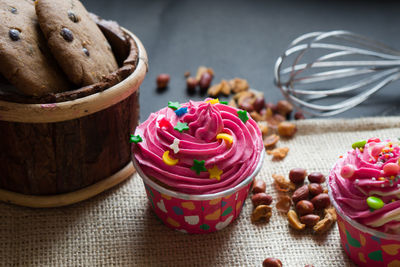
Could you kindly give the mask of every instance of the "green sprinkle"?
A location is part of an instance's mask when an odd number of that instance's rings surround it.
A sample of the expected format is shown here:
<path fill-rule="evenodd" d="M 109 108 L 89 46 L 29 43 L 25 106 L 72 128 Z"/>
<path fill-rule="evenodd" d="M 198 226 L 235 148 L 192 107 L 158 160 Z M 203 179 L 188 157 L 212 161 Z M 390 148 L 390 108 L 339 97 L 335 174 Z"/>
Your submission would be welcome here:
<path fill-rule="evenodd" d="M 377 197 L 371 196 L 367 198 L 367 203 L 370 208 L 376 210 L 381 208 L 386 204 L 382 201 L 383 200 Z"/>
<path fill-rule="evenodd" d="M 196 175 L 199 175 L 201 171 L 207 171 L 207 169 L 205 167 L 205 160 L 197 161 L 199 160 L 194 159 L 193 162 L 194 165 L 190 168 L 193 170 L 198 174 Z"/>
<path fill-rule="evenodd" d="M 228 105 L 228 101 L 220 101 L 221 104 Z"/>
<path fill-rule="evenodd" d="M 136 136 L 132 134 L 131 134 L 130 138 L 130 142 L 133 143 L 137 144 L 138 143 L 143 141 L 144 140 L 140 137 L 142 136 L 136 135 Z"/>
<path fill-rule="evenodd" d="M 176 110 L 180 108 L 182 106 L 178 103 L 180 102 L 175 102 L 169 101 L 168 103 L 168 107 L 173 109 Z"/>
<path fill-rule="evenodd" d="M 241 122 L 246 123 L 249 118 L 248 119 L 247 111 L 243 110 L 239 110 L 237 111 L 238 117 L 243 121 Z"/>
<path fill-rule="evenodd" d="M 366 146 L 367 141 L 365 140 L 361 140 L 359 141 L 358 141 L 352 144 L 352 148 L 354 149 L 359 148 L 364 148 L 365 144 Z"/>
<path fill-rule="evenodd" d="M 176 126 L 175 125 L 174 129 L 180 132 L 182 132 L 184 130 L 188 130 L 189 128 L 187 123 L 184 123 L 178 122 Z"/>

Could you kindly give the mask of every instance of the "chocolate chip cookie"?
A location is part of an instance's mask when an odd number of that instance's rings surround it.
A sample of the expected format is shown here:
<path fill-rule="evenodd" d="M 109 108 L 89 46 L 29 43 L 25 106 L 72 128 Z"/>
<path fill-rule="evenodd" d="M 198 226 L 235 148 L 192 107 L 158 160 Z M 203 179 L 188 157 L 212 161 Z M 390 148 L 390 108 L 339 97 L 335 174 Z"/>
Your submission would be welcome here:
<path fill-rule="evenodd" d="M 0 0 L 0 72 L 9 82 L 15 86 L 19 93 L 27 95 L 40 96 L 52 93 L 56 93 L 70 89 L 69 83 L 47 48 L 46 41 L 41 31 L 37 21 L 34 4 L 32 0 Z"/>
<path fill-rule="evenodd" d="M 35 4 L 36 8 L 36 12 L 40 26 L 46 38 L 52 53 L 71 82 L 78 86 L 86 86 L 101 81 L 102 77 L 116 70 L 118 66 L 113 54 L 110 46 L 103 34 L 95 23 L 90 17 L 84 6 L 77 0 L 37 0 Z"/>

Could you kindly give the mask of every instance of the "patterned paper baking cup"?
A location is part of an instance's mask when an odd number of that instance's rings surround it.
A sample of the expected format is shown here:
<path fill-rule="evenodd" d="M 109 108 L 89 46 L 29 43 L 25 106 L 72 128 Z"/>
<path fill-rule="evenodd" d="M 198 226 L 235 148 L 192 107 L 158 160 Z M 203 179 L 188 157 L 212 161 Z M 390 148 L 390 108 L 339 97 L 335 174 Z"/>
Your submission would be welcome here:
<path fill-rule="evenodd" d="M 342 246 L 347 254 L 351 259 L 355 263 L 359 266 L 388 267 L 400 267 L 400 235 L 387 234 L 370 228 L 359 223 L 345 215 L 342 210 L 333 197 L 329 181 L 328 182 L 328 188 L 330 199 L 336 210 L 338 215 L 338 224 L 341 241 Z"/>
<path fill-rule="evenodd" d="M 165 188 L 152 181 L 148 176 L 144 174 L 133 155 L 133 162 L 138 173 L 143 181 L 147 196 L 156 215 L 169 227 L 182 232 L 197 234 L 210 233 L 224 228 L 237 218 L 242 208 L 248 195 L 253 180 L 261 168 L 265 153 L 263 150 L 258 163 L 252 174 L 235 187 L 224 191 L 212 194 L 192 195 L 173 191 Z"/>

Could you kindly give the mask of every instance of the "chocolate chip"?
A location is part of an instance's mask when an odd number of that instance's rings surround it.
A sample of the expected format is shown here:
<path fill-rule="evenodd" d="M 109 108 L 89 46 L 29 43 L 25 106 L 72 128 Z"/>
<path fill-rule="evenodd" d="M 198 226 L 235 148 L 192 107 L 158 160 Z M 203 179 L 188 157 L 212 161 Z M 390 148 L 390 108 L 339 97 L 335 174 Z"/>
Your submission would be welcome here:
<path fill-rule="evenodd" d="M 10 7 L 10 12 L 14 14 L 17 14 L 18 12 L 16 8 L 14 7 Z"/>
<path fill-rule="evenodd" d="M 62 28 L 61 33 L 60 33 L 63 38 L 68 42 L 72 42 L 74 38 L 72 32 L 67 28 Z"/>
<path fill-rule="evenodd" d="M 68 16 L 71 21 L 75 23 L 79 22 L 79 18 L 78 17 L 74 12 L 70 10 L 69 12 L 68 10 Z"/>
<path fill-rule="evenodd" d="M 12 39 L 10 40 L 16 41 L 20 40 L 20 31 L 16 29 L 10 29 L 9 32 L 9 37 Z"/>
<path fill-rule="evenodd" d="M 90 54 L 87 48 L 83 47 L 82 49 L 85 54 L 85 55 L 89 57 L 90 55 Z"/>

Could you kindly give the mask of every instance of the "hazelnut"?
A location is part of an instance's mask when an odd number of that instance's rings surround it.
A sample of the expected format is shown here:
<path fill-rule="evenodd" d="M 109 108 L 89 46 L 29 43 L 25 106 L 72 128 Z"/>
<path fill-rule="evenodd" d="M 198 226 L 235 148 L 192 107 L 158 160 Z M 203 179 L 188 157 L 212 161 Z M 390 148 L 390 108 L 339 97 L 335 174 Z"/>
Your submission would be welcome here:
<path fill-rule="evenodd" d="M 263 267 L 282 267 L 282 263 L 279 259 L 273 258 L 266 258 L 263 262 Z"/>
<path fill-rule="evenodd" d="M 299 215 L 301 216 L 313 213 L 314 209 L 314 205 L 310 201 L 306 200 L 302 200 L 296 203 L 296 209 Z"/>
<path fill-rule="evenodd" d="M 260 193 L 264 193 L 266 190 L 266 184 L 263 180 L 257 179 L 256 179 L 253 184 L 253 187 L 252 192 L 255 194 Z"/>
<path fill-rule="evenodd" d="M 328 207 L 329 205 L 330 207 L 330 200 L 328 194 L 324 193 L 320 194 L 311 199 L 311 201 L 316 209 L 323 209 Z"/>
<path fill-rule="evenodd" d="M 310 195 L 313 196 L 319 195 L 319 194 L 323 193 L 323 189 L 321 185 L 317 183 L 312 183 L 308 185 Z"/>
<path fill-rule="evenodd" d="M 161 88 L 159 89 L 165 88 L 167 87 L 170 80 L 170 75 L 163 73 L 164 74 L 159 74 L 157 77 L 156 81 L 157 85 L 157 88 Z"/>
<path fill-rule="evenodd" d="M 304 181 L 307 174 L 306 170 L 302 168 L 294 168 L 290 170 L 289 174 L 289 178 L 293 183 L 298 184 L 302 184 Z"/>
<path fill-rule="evenodd" d="M 309 192 L 308 185 L 304 185 L 295 190 L 292 196 L 292 201 L 296 203 L 302 200 L 304 200 L 308 199 L 309 195 Z"/>
<path fill-rule="evenodd" d="M 254 194 L 251 198 L 251 200 L 254 206 L 256 207 L 260 205 L 270 205 L 272 202 L 273 201 L 272 196 L 269 195 L 265 193 L 256 193 L 258 194 Z"/>
<path fill-rule="evenodd" d="M 308 180 L 312 183 L 317 183 L 319 184 L 325 182 L 325 177 L 322 173 L 318 172 L 313 172 L 308 175 Z"/>

